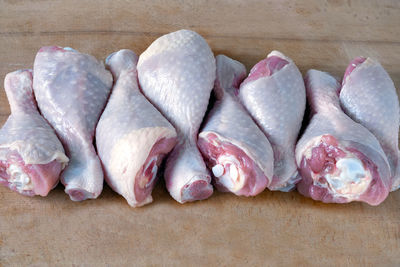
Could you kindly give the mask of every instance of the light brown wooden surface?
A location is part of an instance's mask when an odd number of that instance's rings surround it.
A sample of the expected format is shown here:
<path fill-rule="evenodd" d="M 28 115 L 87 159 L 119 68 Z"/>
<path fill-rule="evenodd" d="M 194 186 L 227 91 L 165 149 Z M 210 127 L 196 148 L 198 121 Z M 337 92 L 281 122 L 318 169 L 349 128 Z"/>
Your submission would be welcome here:
<path fill-rule="evenodd" d="M 267 191 L 254 198 L 241 198 L 228 194 L 215 193 L 209 200 L 181 205 L 172 200 L 160 183 L 153 193 L 154 203 L 143 208 L 133 209 L 119 196 L 106 187 L 99 199 L 77 203 L 70 201 L 60 185 L 46 198 L 27 198 L 0 187 L 0 266 L 33 265 L 37 266 L 74 265 L 98 266 L 109 265 L 134 265 L 141 266 L 164 265 L 217 265 L 221 266 L 240 265 L 258 266 L 273 265 L 345 265 L 349 266 L 360 265 L 400 266 L 400 192 L 391 193 L 387 200 L 377 208 L 359 203 L 340 205 L 318 203 L 300 196 L 297 192 L 285 193 Z M 249 68 L 273 49 L 278 49 L 292 58 L 303 72 L 310 68 L 317 68 L 341 76 L 350 59 L 357 55 L 372 56 L 378 59 L 389 72 L 398 88 L 400 88 L 400 1 L 343 1 L 339 0 L 321 1 L 238 1 L 174 1 L 170 0 L 150 1 L 60 1 L 44 0 L 38 1 L 0 0 L 0 78 L 12 70 L 31 67 L 36 51 L 43 45 L 69 46 L 103 59 L 110 53 L 122 48 L 129 48 L 140 54 L 155 38 L 165 33 L 183 28 L 195 29 L 206 38 L 215 54 L 224 53 L 241 61 Z M 0 93 L 0 123 L 4 122 L 10 112 L 3 89 Z"/>

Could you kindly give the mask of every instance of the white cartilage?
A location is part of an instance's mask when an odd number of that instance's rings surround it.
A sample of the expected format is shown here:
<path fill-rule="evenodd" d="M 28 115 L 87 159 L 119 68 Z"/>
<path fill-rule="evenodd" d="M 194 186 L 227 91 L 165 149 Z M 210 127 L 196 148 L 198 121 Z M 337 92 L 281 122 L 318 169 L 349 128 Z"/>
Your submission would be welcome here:
<path fill-rule="evenodd" d="M 336 164 L 337 169 L 336 173 L 324 175 L 327 181 L 334 193 L 340 196 L 345 197 L 363 194 L 368 188 L 372 180 L 372 177 L 369 171 L 365 169 L 362 162 L 357 158 L 340 158 Z"/>
<path fill-rule="evenodd" d="M 10 179 L 7 181 L 15 185 L 18 190 L 20 191 L 27 190 L 31 190 L 33 189 L 33 185 L 30 178 L 18 165 L 10 164 L 10 165 L 7 170 L 8 174 L 10 175 Z"/>
<path fill-rule="evenodd" d="M 243 187 L 244 183 L 244 174 L 240 168 L 238 169 L 240 165 L 238 159 L 231 155 L 223 155 L 218 158 L 219 164 L 215 165 L 212 169 L 214 176 L 218 179 L 218 183 L 222 184 L 228 189 L 233 192 L 235 192 L 239 190 Z M 228 169 L 225 171 L 225 167 Z M 229 174 L 228 172 L 229 169 Z"/>
<path fill-rule="evenodd" d="M 215 165 L 213 168 L 212 166 L 212 171 L 215 177 L 219 177 L 223 175 L 224 171 L 224 167 L 220 164 Z"/>
<path fill-rule="evenodd" d="M 155 164 L 154 165 L 151 170 L 152 174 L 152 178 L 150 180 L 142 179 L 139 182 L 139 187 L 142 188 L 148 187 L 151 183 L 156 177 L 158 166 L 157 168 L 157 164 Z M 153 162 L 155 162 L 157 163 L 157 156 L 156 156 L 152 158 L 151 159 L 147 164 L 145 168 L 143 168 L 143 174 L 147 172 L 145 171 L 150 167 Z"/>
<path fill-rule="evenodd" d="M 238 175 L 238 171 L 236 167 L 234 166 L 236 165 L 231 164 L 230 167 L 230 175 L 232 180 L 236 181 L 237 180 L 239 173 Z"/>
<path fill-rule="evenodd" d="M 149 187 L 156 178 L 158 168 L 157 164 L 154 164 L 153 168 L 152 169 L 152 177 L 150 181 L 146 184 L 146 187 Z M 156 160 L 157 162 L 157 159 Z"/>
<path fill-rule="evenodd" d="M 337 161 L 336 165 L 338 169 L 341 169 L 341 172 L 340 177 L 343 179 L 347 179 L 351 181 L 356 182 L 361 178 L 365 177 L 366 173 L 362 163 L 359 159 L 353 158 L 342 158 Z"/>

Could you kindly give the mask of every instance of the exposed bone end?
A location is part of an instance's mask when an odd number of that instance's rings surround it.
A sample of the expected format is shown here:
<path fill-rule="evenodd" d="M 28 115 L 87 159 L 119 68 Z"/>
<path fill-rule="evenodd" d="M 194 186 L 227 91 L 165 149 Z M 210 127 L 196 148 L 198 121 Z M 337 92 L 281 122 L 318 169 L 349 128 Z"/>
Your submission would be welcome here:
<path fill-rule="evenodd" d="M 23 169 L 19 166 L 11 163 L 7 169 L 7 173 L 9 176 L 8 182 L 14 186 L 18 192 L 33 190 L 34 186 L 30 179 L 29 174 L 25 173 Z"/>
<path fill-rule="evenodd" d="M 158 168 L 157 164 L 155 164 L 152 169 L 152 177 L 150 181 L 148 181 L 150 182 L 146 184 L 146 188 L 150 186 L 154 181 L 156 178 L 157 173 L 158 169 Z"/>
<path fill-rule="evenodd" d="M 373 179 L 371 171 L 365 165 L 359 155 L 354 153 L 341 145 L 333 136 L 323 136 L 308 148 L 308 155 L 305 159 L 308 165 L 313 186 L 320 188 L 320 190 L 326 190 L 331 196 L 332 200 L 339 201 L 343 201 L 347 202 L 359 199 L 370 187 Z"/>
<path fill-rule="evenodd" d="M 218 176 L 215 175 L 214 170 L 213 172 L 218 184 L 221 185 L 229 191 L 235 193 L 241 190 L 245 185 L 246 176 L 242 171 L 242 170 L 237 167 L 235 163 L 231 162 L 223 162 L 225 163 L 218 164 L 213 167 L 213 169 L 217 168 L 219 169 L 221 165 L 221 170 L 216 170 L 219 172 L 216 174 L 222 174 Z"/>
<path fill-rule="evenodd" d="M 154 156 L 147 164 L 143 170 L 143 175 L 140 177 L 139 178 L 138 185 L 140 189 L 148 188 L 154 181 L 155 180 L 158 168 L 157 164 L 158 160 L 158 156 Z"/>
<path fill-rule="evenodd" d="M 213 167 L 212 168 L 213 175 L 216 177 L 221 177 L 224 173 L 224 169 L 223 165 L 219 164 L 218 164 Z"/>
<path fill-rule="evenodd" d="M 336 167 L 340 173 L 336 176 L 326 177 L 331 186 L 337 193 L 345 195 L 360 195 L 365 192 L 368 188 L 372 180 L 371 176 L 365 168 L 360 160 L 356 158 L 341 158 L 336 162 Z"/>
<path fill-rule="evenodd" d="M 4 153 L 8 154 L 6 160 L 0 160 L 0 185 L 4 185 L 14 191 L 26 196 L 30 196 L 39 195 L 44 197 L 48 195 L 49 191 L 53 189 L 58 183 L 60 173 L 62 169 L 62 164 L 57 159 L 45 164 L 31 164 L 27 165 L 21 156 L 21 155 L 16 152 L 11 152 L 6 149 Z"/>
<path fill-rule="evenodd" d="M 234 166 L 236 165 L 231 164 L 230 166 L 229 173 L 231 178 L 234 182 L 238 180 L 239 174 L 239 173 L 236 167 Z"/>

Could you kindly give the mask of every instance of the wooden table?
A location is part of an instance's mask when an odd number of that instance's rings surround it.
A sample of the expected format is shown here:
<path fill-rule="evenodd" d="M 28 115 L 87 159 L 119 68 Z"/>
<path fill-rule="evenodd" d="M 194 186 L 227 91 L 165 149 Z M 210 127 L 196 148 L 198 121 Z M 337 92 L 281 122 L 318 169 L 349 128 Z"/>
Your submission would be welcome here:
<path fill-rule="evenodd" d="M 133 209 L 119 196 L 106 187 L 99 199 L 76 203 L 70 201 L 60 185 L 46 198 L 30 198 L 24 197 L 0 187 L 0 265 L 33 265 L 38 266 L 77 265 L 131 265 L 142 266 L 165 265 L 215 265 L 220 266 L 243 265 L 255 266 L 276 265 L 367 265 L 400 266 L 400 192 L 391 193 L 387 200 L 377 208 L 359 203 L 340 205 L 319 203 L 303 197 L 297 193 L 265 192 L 255 198 L 241 198 L 228 194 L 215 193 L 209 200 L 181 205 L 172 200 L 161 184 L 154 191 L 154 203 L 143 208 Z M 62 1 L 44 0 L 40 1 L 0 0 L 0 78 L 12 70 L 31 67 L 36 51 L 43 45 L 69 46 L 103 59 L 110 53 L 122 48 L 129 48 L 140 54 L 157 36 L 182 28 L 194 29 L 205 37 L 216 54 L 223 53 L 241 61 L 249 68 L 273 49 L 278 49 L 292 58 L 303 72 L 310 68 L 317 68 L 341 77 L 350 59 L 358 55 L 371 56 L 378 58 L 400 89 L 400 1 L 353 1 L 349 0 L 303 1 L 188 1 L 184 0 L 136 1 L 109 0 L 99 1 Z M 0 95 L 0 118 L 2 124 L 10 113 L 3 89 Z"/>

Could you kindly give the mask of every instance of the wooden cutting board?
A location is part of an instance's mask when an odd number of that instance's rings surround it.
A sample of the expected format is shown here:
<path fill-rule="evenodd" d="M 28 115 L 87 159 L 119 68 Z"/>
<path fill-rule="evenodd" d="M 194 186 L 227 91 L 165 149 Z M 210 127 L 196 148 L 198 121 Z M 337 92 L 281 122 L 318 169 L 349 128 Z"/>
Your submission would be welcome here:
<path fill-rule="evenodd" d="M 60 185 L 46 197 L 27 198 L 0 187 L 0 266 L 14 266 L 33 265 L 38 266 L 75 265 L 95 266 L 214 265 L 223 266 L 240 265 L 256 266 L 319 265 L 361 265 L 400 266 L 400 192 L 391 193 L 385 202 L 376 208 L 360 203 L 340 205 L 319 203 L 303 197 L 296 192 L 286 193 L 267 191 L 254 198 L 237 197 L 230 194 L 215 193 L 209 200 L 182 205 L 170 198 L 161 183 L 153 193 L 154 203 L 145 207 L 136 209 L 130 208 L 124 199 L 106 187 L 99 199 L 77 203 L 70 201 Z M 400 88 L 400 1 L 373 1 L 312 0 L 298 1 L 205 1 L 168 0 L 150 1 L 127 1 L 117 0 L 89 1 L 85 0 L 67 1 L 42 0 L 38 1 L 0 0 L 0 77 L 13 70 L 31 67 L 36 51 L 43 45 L 69 46 L 103 59 L 110 53 L 122 48 L 129 48 L 140 54 L 154 39 L 162 34 L 183 28 L 193 29 L 205 37 L 216 54 L 223 53 L 241 61 L 249 68 L 264 57 L 273 49 L 279 49 L 295 61 L 303 73 L 310 68 L 328 71 L 340 77 L 351 58 L 359 55 L 372 56 L 378 59 L 392 76 L 397 88 Z M 9 113 L 9 108 L 3 89 L 0 93 L 0 119 L 3 124 Z"/>

